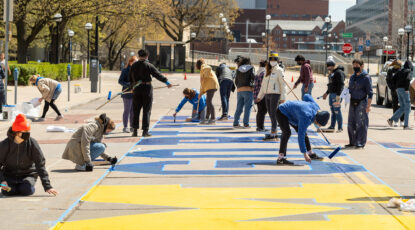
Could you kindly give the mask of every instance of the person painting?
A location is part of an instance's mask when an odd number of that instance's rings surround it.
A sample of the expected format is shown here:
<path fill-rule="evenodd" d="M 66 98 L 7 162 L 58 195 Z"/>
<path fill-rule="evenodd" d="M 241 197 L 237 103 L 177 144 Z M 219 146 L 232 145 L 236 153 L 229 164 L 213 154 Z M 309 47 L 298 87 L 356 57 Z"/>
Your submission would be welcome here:
<path fill-rule="evenodd" d="M 271 121 L 271 130 L 270 134 L 265 136 L 264 140 L 278 140 L 277 133 L 277 108 L 280 103 L 284 103 L 286 96 L 286 86 L 284 80 L 284 76 L 283 69 L 279 66 L 278 57 L 278 53 L 274 52 L 270 53 L 269 61 L 267 65 L 266 72 L 257 100 L 257 101 L 265 100 L 267 110 L 269 114 Z"/>
<path fill-rule="evenodd" d="M 42 77 L 38 75 L 32 75 L 29 80 L 33 86 L 36 86 L 40 92 L 42 96 L 39 100 L 39 102 L 41 102 L 45 99 L 45 103 L 42 116 L 41 117 L 38 121 L 44 121 L 45 119 L 46 114 L 48 111 L 50 106 L 56 112 L 57 116 L 55 120 L 59 120 L 63 119 L 63 117 L 58 108 L 55 104 L 55 102 L 61 94 L 62 90 L 61 84 L 55 80 L 54 80 L 47 78 Z"/>
<path fill-rule="evenodd" d="M 0 183 L 6 186 L 1 186 L 2 194 L 6 196 L 15 196 L 13 195 L 28 196 L 34 194 L 35 190 L 35 184 L 39 176 L 44 189 L 48 193 L 55 196 L 59 193 L 51 186 L 48 174 L 45 167 L 45 158 L 41 149 L 38 143 L 34 138 L 30 136 L 31 125 L 23 114 L 19 114 L 16 118 L 13 124 L 9 129 L 7 133 L 7 138 L 0 143 Z"/>
<path fill-rule="evenodd" d="M 192 115 L 190 121 L 200 121 L 201 123 L 205 123 L 206 117 L 206 96 L 204 95 L 200 96 L 200 100 L 198 99 L 200 94 L 199 93 L 196 89 L 192 89 L 186 88 L 183 91 L 184 98 L 183 99 L 176 109 L 174 114 L 173 115 L 175 118 L 177 114 L 187 102 L 190 102 L 193 106 Z"/>
<path fill-rule="evenodd" d="M 139 59 L 135 56 L 132 56 L 129 60 L 129 61 L 126 67 L 122 70 L 118 83 L 123 86 L 122 87 L 122 91 L 124 92 L 126 90 L 128 91 L 126 92 L 121 95 L 121 96 L 123 100 L 124 109 L 123 114 L 123 131 L 124 133 L 128 133 L 133 130 L 133 106 L 132 108 L 133 100 L 133 93 L 127 90 L 128 89 L 130 88 L 131 84 L 129 80 L 129 72 L 133 63 L 134 63 Z M 130 131 L 128 128 L 128 120 L 130 125 Z"/>
<path fill-rule="evenodd" d="M 228 120 L 229 104 L 229 100 L 232 89 L 234 84 L 233 81 L 233 77 L 232 70 L 224 63 L 223 63 L 219 65 L 219 66 L 216 70 L 216 75 L 218 78 L 219 83 L 220 87 L 220 93 L 222 109 L 222 116 L 218 119 L 221 120 L 219 121 Z"/>
<path fill-rule="evenodd" d="M 143 109 L 143 115 L 142 126 L 143 132 L 142 137 L 150 137 L 151 135 L 149 132 L 150 119 L 153 101 L 153 96 L 152 77 L 154 77 L 158 80 L 166 84 L 168 88 L 172 87 L 167 78 L 160 73 L 153 64 L 151 64 L 148 60 L 149 55 L 148 51 L 142 49 L 138 51 L 139 60 L 132 65 L 129 74 L 129 79 L 131 87 L 133 87 L 133 108 L 134 112 L 133 121 L 133 137 L 137 137 L 138 135 L 140 113 Z"/>
<path fill-rule="evenodd" d="M 296 63 L 301 66 L 300 72 L 300 76 L 294 85 L 294 90 L 301 82 L 303 85 L 301 90 L 302 94 L 302 101 L 303 99 L 305 94 L 313 95 L 312 94 L 312 90 L 314 86 L 312 69 L 309 60 L 305 60 L 304 56 L 300 55 L 298 55 L 295 59 Z"/>
<path fill-rule="evenodd" d="M 293 162 L 286 159 L 287 146 L 291 133 L 290 126 L 294 128 L 298 135 L 298 141 L 301 153 L 303 153 L 304 157 L 307 162 L 311 162 L 311 160 L 323 160 L 318 155 L 312 152 L 310 141 L 306 133 L 309 126 L 314 123 L 316 125 L 321 127 L 326 125 L 330 116 L 327 111 L 319 111 L 320 107 L 318 105 L 310 95 L 306 94 L 304 97 L 303 101 L 288 101 L 280 105 L 277 110 L 277 117 L 278 123 L 282 131 L 279 154 L 277 161 L 277 165 L 294 165 Z"/>
<path fill-rule="evenodd" d="M 105 152 L 106 148 L 106 144 L 102 143 L 103 135 L 109 133 L 115 129 L 115 123 L 109 118 L 105 114 L 101 114 L 99 117 L 95 118 L 95 121 L 91 122 L 80 127 L 72 136 L 68 143 L 62 156 L 63 159 L 69 160 L 75 163 L 76 165 L 75 169 L 79 171 L 93 171 L 93 166 L 92 161 L 101 156 L 105 160 L 114 165 L 117 163 L 118 159 L 115 157 L 109 157 Z"/>
<path fill-rule="evenodd" d="M 212 125 L 216 124 L 215 109 L 213 103 L 213 99 L 214 95 L 219 88 L 219 83 L 215 73 L 213 72 L 211 67 L 205 63 L 204 59 L 199 59 L 196 64 L 197 69 L 200 70 L 200 85 L 201 83 L 200 89 L 199 100 L 206 92 L 206 106 L 207 104 L 206 113 L 206 119 L 203 123 L 202 121 L 201 124 L 207 124 Z"/>
<path fill-rule="evenodd" d="M 350 103 L 348 121 L 348 128 L 349 144 L 345 145 L 345 149 L 363 149 L 366 144 L 367 140 L 367 134 L 369 123 L 369 119 L 368 115 L 371 109 L 371 104 L 373 95 L 372 82 L 371 78 L 368 74 L 364 69 L 364 61 L 360 59 L 356 59 L 352 61 L 354 73 L 349 80 Z"/>

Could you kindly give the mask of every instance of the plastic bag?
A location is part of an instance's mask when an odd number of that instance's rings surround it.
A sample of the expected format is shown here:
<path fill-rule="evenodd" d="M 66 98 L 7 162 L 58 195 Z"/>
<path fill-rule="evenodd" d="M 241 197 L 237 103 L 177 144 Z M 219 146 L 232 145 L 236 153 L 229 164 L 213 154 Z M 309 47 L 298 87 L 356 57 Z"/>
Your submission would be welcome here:
<path fill-rule="evenodd" d="M 345 87 L 342 92 L 340 96 L 341 99 L 345 102 L 345 106 L 347 106 L 350 102 L 350 98 L 351 98 L 349 90 L 347 87 Z"/>
<path fill-rule="evenodd" d="M 30 105 L 31 103 L 35 109 L 37 107 L 42 103 L 38 101 L 40 100 L 39 99 L 41 98 L 34 98 L 30 101 Z"/>
<path fill-rule="evenodd" d="M 70 129 L 62 126 L 48 126 L 47 128 L 47 132 L 72 132 L 76 131 L 74 129 Z"/>

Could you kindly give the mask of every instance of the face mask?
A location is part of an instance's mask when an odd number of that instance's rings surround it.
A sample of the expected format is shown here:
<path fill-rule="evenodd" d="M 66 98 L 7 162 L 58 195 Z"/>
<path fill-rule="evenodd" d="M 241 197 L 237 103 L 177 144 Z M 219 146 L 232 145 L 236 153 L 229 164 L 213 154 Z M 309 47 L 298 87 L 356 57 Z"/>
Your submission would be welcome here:
<path fill-rule="evenodd" d="M 355 73 L 359 73 L 360 71 L 360 67 L 354 67 L 353 69 Z"/>
<path fill-rule="evenodd" d="M 271 61 L 270 64 L 272 67 L 277 66 L 279 63 L 276 61 Z"/>
<path fill-rule="evenodd" d="M 29 140 L 30 136 L 30 133 L 28 132 L 26 133 L 22 133 L 22 134 L 21 138 L 25 141 Z"/>
<path fill-rule="evenodd" d="M 32 86 L 35 86 L 36 84 L 37 83 L 32 83 Z"/>

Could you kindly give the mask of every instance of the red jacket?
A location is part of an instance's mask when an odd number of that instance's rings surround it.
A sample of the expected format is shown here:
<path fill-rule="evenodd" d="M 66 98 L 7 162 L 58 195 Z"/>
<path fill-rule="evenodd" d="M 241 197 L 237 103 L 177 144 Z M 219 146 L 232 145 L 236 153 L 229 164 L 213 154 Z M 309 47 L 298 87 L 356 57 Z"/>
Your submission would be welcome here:
<path fill-rule="evenodd" d="M 298 85 L 300 82 L 304 84 L 307 88 L 309 84 L 313 82 L 314 79 L 313 78 L 312 70 L 309 59 L 308 61 L 307 59 L 301 67 L 300 74 L 300 75 L 299 79 L 296 81 L 295 85 Z"/>

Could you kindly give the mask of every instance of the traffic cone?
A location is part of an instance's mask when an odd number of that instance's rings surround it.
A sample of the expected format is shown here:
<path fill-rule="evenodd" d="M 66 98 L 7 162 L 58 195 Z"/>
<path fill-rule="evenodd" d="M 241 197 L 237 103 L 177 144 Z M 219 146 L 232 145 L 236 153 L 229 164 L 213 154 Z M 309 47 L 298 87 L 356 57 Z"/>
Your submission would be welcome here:
<path fill-rule="evenodd" d="M 292 74 L 292 77 L 291 82 L 294 82 L 294 79 Z"/>
<path fill-rule="evenodd" d="M 314 83 L 316 83 L 316 76 L 314 79 Z"/>
<path fill-rule="evenodd" d="M 185 72 L 184 76 L 184 80 L 187 80 L 187 74 Z"/>

